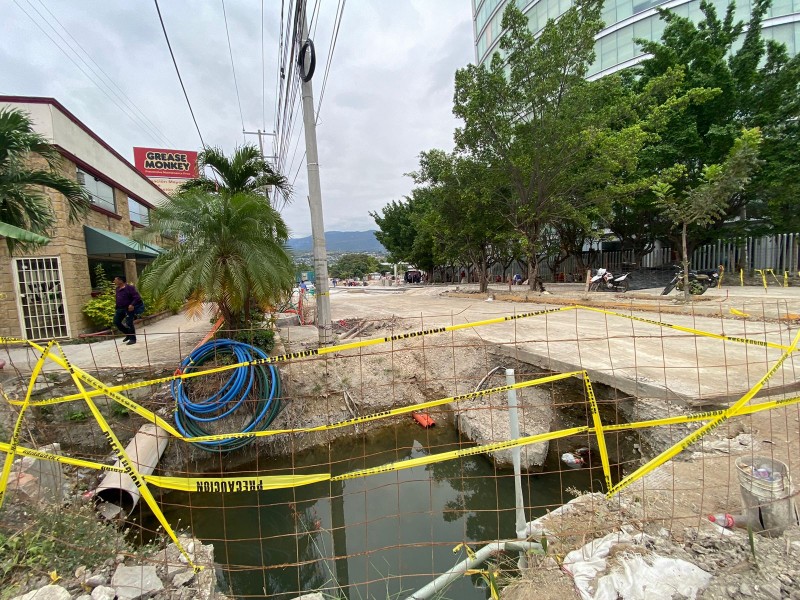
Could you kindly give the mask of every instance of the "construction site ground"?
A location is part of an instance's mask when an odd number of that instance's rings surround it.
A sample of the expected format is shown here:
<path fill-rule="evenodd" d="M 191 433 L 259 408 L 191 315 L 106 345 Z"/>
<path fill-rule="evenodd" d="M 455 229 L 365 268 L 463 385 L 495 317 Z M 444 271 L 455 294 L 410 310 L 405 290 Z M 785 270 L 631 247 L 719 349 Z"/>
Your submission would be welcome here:
<path fill-rule="evenodd" d="M 607 312 L 572 309 L 335 353 L 322 360 L 292 362 L 285 370 L 287 391 L 309 401 L 292 403 L 275 426 L 305 426 L 352 416 L 353 409 L 342 390 L 349 389 L 360 413 L 473 391 L 477 379 L 486 375 L 487 352 L 542 372 L 586 371 L 592 381 L 641 400 L 650 412 L 640 418 L 656 418 L 728 406 L 758 382 L 783 353 L 779 348 L 716 339 L 652 323 L 659 322 L 719 335 L 789 346 L 800 329 L 800 287 L 722 287 L 684 304 L 675 292 L 664 298 L 658 288 L 620 294 L 584 292 L 581 284 L 549 284 L 544 295 L 517 286 L 492 286 L 488 293 L 479 293 L 476 285 L 333 288 L 330 297 L 336 344 L 579 305 Z M 627 488 L 618 498 L 636 509 L 636 519 L 656 535 L 659 531 L 701 554 L 729 549 L 734 563 L 748 560 L 746 532 L 723 538 L 706 520 L 705 514 L 740 513 L 742 506 L 734 460 L 738 456 L 763 454 L 785 462 L 796 481 L 800 474 L 800 410 L 796 404 L 728 421 L 690 449 Z M 195 321 L 180 314 L 141 328 L 137 345 L 124 346 L 119 338 L 63 346 L 71 362 L 111 382 L 127 376 L 143 377 L 171 372 L 210 329 L 211 313 Z M 756 570 L 738 565 L 731 574 L 731 582 L 708 591 L 704 597 L 800 597 L 800 532 L 793 527 L 777 546 L 774 540 L 757 541 L 768 561 L 761 560 Z M 752 402 L 797 396 L 799 362 L 792 354 L 764 385 L 764 392 Z M 36 352 L 21 346 L 6 346 L 0 354 L 6 360 L 5 377 L 24 381 L 38 358 Z M 289 353 L 318 347 L 319 337 L 315 326 L 288 326 L 280 329 L 281 348 Z M 788 579 L 778 587 L 778 596 L 740 585 L 748 581 L 770 581 L 779 576 Z M 667 427 L 661 443 L 678 442 L 691 428 Z M 346 331 L 356 336 L 341 340 Z M 629 320 L 610 312 L 636 317 Z"/>

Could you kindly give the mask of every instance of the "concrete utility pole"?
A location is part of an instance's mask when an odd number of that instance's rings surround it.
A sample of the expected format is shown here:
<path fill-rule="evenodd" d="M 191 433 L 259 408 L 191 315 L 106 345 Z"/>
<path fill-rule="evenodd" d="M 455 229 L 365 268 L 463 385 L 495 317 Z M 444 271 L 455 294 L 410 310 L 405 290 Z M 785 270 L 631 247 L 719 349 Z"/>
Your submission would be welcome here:
<path fill-rule="evenodd" d="M 309 194 L 308 199 L 311 217 L 317 310 L 316 316 L 320 346 L 332 343 L 330 300 L 327 259 L 320 183 L 312 83 L 310 76 L 307 81 L 302 81 L 302 102 L 306 148 Z M 303 27 L 302 46 L 308 38 L 308 28 L 304 1 L 302 11 Z M 302 63 L 307 58 L 301 55 L 298 60 Z"/>

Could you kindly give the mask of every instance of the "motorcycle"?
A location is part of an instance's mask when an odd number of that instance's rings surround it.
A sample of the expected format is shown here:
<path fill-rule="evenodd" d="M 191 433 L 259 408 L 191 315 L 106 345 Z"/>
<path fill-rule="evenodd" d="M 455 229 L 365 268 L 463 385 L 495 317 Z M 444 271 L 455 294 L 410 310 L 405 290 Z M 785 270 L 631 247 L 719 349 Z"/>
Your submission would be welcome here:
<path fill-rule="evenodd" d="M 607 291 L 626 292 L 629 287 L 628 273 L 614 277 L 611 272 L 603 268 L 599 268 L 596 273 L 591 279 L 589 287 L 589 291 L 598 291 L 603 290 Z"/>
<path fill-rule="evenodd" d="M 693 295 L 703 295 L 711 286 L 716 286 L 719 280 L 719 272 L 716 268 L 712 270 L 690 270 L 688 274 L 689 276 L 689 292 Z M 682 267 L 678 267 L 676 274 L 666 286 L 662 292 L 662 295 L 668 295 L 673 289 L 684 290 L 684 275 Z"/>

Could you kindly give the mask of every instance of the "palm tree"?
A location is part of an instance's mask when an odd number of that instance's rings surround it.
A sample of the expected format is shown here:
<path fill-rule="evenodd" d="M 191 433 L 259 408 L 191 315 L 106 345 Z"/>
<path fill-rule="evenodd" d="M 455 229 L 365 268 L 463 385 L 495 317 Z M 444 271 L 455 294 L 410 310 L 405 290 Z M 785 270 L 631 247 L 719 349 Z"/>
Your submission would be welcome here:
<path fill-rule="evenodd" d="M 0 109 L 0 237 L 4 235 L 10 254 L 18 247 L 24 250 L 47 244 L 49 240 L 47 236 L 57 219 L 47 195 L 42 188 L 48 188 L 62 194 L 66 199 L 69 212 L 69 221 L 73 222 L 85 214 L 89 206 L 89 195 L 76 181 L 58 174 L 61 161 L 61 156 L 45 137 L 34 131 L 30 117 L 18 108 Z M 35 163 L 36 157 L 45 163 L 43 168 L 38 167 Z"/>
<path fill-rule="evenodd" d="M 152 215 L 150 224 L 137 238 L 150 240 L 158 234 L 173 234 L 180 242 L 162 254 L 145 270 L 138 283 L 142 290 L 171 302 L 182 302 L 187 298 L 200 302 L 215 302 L 225 320 L 226 329 L 231 330 L 239 327 L 241 316 L 249 324 L 251 304 L 272 305 L 292 289 L 294 278 L 293 264 L 285 245 L 290 233 L 279 213 L 258 194 L 251 192 L 213 192 L 200 188 L 182 190 Z"/>
<path fill-rule="evenodd" d="M 254 145 L 244 145 L 235 149 L 233 155 L 229 158 L 218 148 L 209 148 L 198 155 L 200 178 L 185 182 L 179 190 L 202 189 L 208 191 L 226 191 L 230 193 L 250 192 L 269 198 L 267 190 L 271 185 L 287 199 L 291 193 L 291 187 L 285 177 L 274 170 L 263 158 L 259 150 Z M 210 179 L 205 172 L 205 167 L 210 167 L 214 175 Z"/>

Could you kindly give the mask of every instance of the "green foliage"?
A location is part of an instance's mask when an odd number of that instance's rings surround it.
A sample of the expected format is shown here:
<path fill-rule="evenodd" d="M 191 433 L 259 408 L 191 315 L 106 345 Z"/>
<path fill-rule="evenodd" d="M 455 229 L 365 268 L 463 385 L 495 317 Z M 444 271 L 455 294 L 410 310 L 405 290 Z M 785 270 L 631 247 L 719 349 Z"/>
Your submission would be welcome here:
<path fill-rule="evenodd" d="M 99 294 L 87 302 L 82 308 L 83 314 L 97 327 L 101 329 L 112 328 L 116 305 L 115 288 L 113 281 L 107 278 L 104 269 L 100 264 L 95 266 L 95 277 L 99 287 Z"/>
<path fill-rule="evenodd" d="M 420 224 L 427 211 L 426 199 L 418 193 L 412 193 L 412 197 L 407 197 L 402 201 L 393 201 L 382 208 L 380 216 L 377 212 L 370 212 L 370 216 L 374 219 L 379 228 L 375 235 L 378 240 L 389 252 L 388 260 L 395 263 L 406 262 L 424 269 L 429 269 L 434 266 L 433 245 L 429 235 L 422 231 Z"/>
<path fill-rule="evenodd" d="M 232 338 L 237 341 L 252 345 L 268 353 L 275 347 L 275 333 L 273 329 L 259 328 L 253 328 L 251 329 L 240 329 L 232 334 Z"/>
<path fill-rule="evenodd" d="M 668 121 L 658 140 L 642 153 L 642 163 L 648 171 L 663 180 L 663 174 L 680 164 L 684 170 L 673 184 L 678 195 L 702 187 L 708 189 L 709 165 L 718 165 L 726 161 L 743 129 L 760 128 L 763 138 L 760 151 L 766 162 L 762 171 L 747 186 L 730 197 L 724 211 L 711 221 L 720 223 L 748 208 L 748 216 L 762 217 L 757 221 L 742 220 L 732 226 L 704 228 L 693 226 L 688 231 L 688 249 L 722 235 L 729 236 L 748 232 L 743 228 L 769 220 L 773 228 L 779 229 L 800 224 L 794 217 L 797 210 L 785 210 L 794 204 L 798 187 L 796 150 L 800 141 L 798 122 L 800 115 L 800 58 L 789 59 L 785 47 L 774 42 L 765 42 L 762 33 L 762 22 L 770 6 L 770 0 L 755 0 L 748 24 L 735 20 L 735 4 L 729 4 L 723 15 L 719 15 L 713 4 L 705 0 L 699 5 L 704 17 L 697 24 L 668 10 L 659 10 L 666 27 L 660 41 L 638 40 L 643 51 L 653 56 L 641 64 L 639 84 L 645 85 L 673 69 L 681 69 L 684 74 L 682 89 L 714 91 L 713 96 L 689 106 L 685 113 L 673 115 Z"/>
<path fill-rule="evenodd" d="M 87 412 L 80 410 L 75 410 L 67 413 L 66 417 L 68 421 L 75 422 L 83 422 L 88 420 L 89 416 Z"/>
<path fill-rule="evenodd" d="M 216 303 L 226 323 L 226 330 L 235 329 L 240 315 L 248 316 L 253 305 L 274 305 L 291 290 L 294 282 L 294 267 L 285 245 L 288 238 L 288 230 L 280 214 L 259 195 L 247 192 L 228 193 L 222 189 L 219 193 L 193 189 L 175 195 L 152 216 L 150 225 L 136 236 L 145 241 L 166 231 L 174 232 L 182 241 L 159 256 L 142 274 L 139 283 L 142 290 L 160 300 L 177 303 L 185 300 Z"/>
<path fill-rule="evenodd" d="M 0 531 L 0 587 L 4 590 L 13 589 L 16 583 L 23 581 L 28 577 L 39 578 L 42 574 L 54 571 L 61 573 L 71 573 L 81 565 L 97 565 L 119 553 L 131 553 L 134 549 L 125 539 L 124 534 L 118 531 L 115 526 L 100 521 L 91 506 L 72 505 L 65 507 L 57 507 L 32 504 L 24 508 L 28 514 L 26 526 L 12 533 L 6 530 Z"/>
<path fill-rule="evenodd" d="M 238 193 L 245 193 L 258 195 L 269 200 L 267 191 L 271 186 L 288 202 L 291 192 L 291 187 L 286 177 L 275 171 L 263 158 L 260 151 L 252 144 L 236 147 L 232 156 L 227 158 L 220 148 L 209 148 L 198 154 L 199 178 L 186 181 L 179 189 L 179 193 L 193 190 L 230 195 Z M 272 199 L 273 207 L 276 207 L 277 194 Z M 207 170 L 213 171 L 213 176 L 208 177 Z"/>
<path fill-rule="evenodd" d="M 331 277 L 340 278 L 362 278 L 368 274 L 373 272 L 377 272 L 380 267 L 378 260 L 367 254 L 361 253 L 343 254 L 330 268 L 330 273 Z"/>
<path fill-rule="evenodd" d="M 41 191 L 42 187 L 61 193 L 66 199 L 71 223 L 85 214 L 89 206 L 89 196 L 77 182 L 60 174 L 62 160 L 59 153 L 44 136 L 34 131 L 32 120 L 28 114 L 13 108 L 0 109 L 0 227 L 10 253 L 16 249 L 29 250 L 48 242 L 47 236 L 57 220 L 47 194 Z M 45 162 L 43 168 L 38 168 L 31 158 Z"/>

